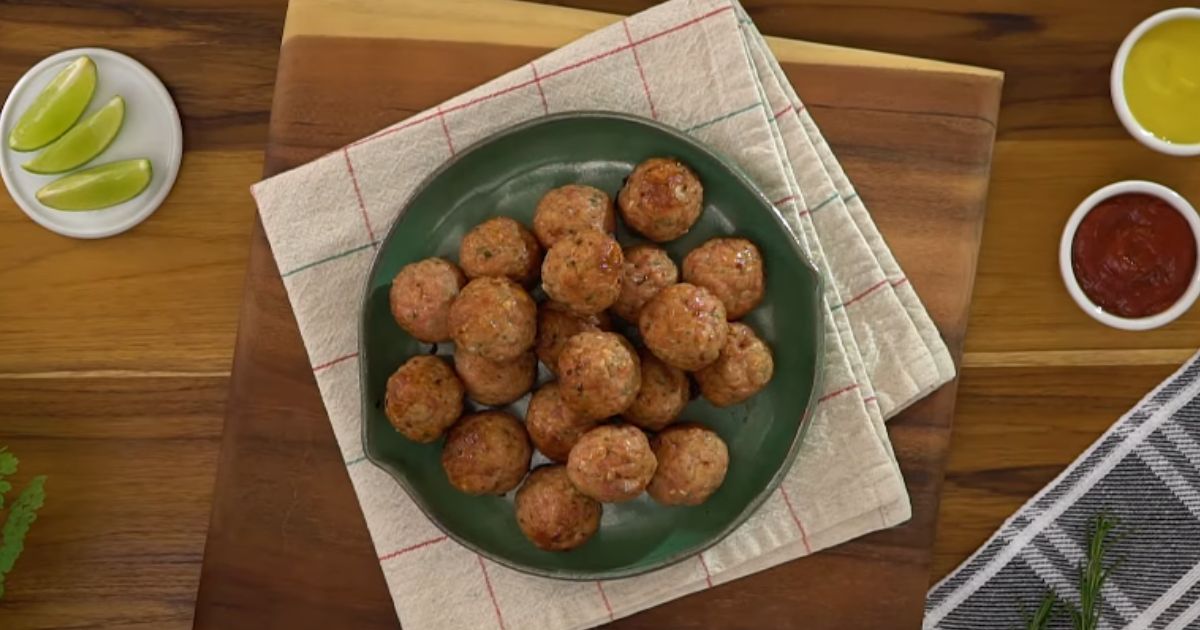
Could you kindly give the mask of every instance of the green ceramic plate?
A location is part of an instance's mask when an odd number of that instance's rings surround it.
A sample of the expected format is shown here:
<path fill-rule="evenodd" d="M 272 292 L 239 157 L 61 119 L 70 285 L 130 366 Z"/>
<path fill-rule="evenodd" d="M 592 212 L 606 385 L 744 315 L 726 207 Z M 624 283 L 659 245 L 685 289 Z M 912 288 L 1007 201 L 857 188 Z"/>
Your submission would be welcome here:
<path fill-rule="evenodd" d="M 819 276 L 796 245 L 775 208 L 742 173 L 692 138 L 652 121 L 620 114 L 575 112 L 541 118 L 505 130 L 463 151 L 427 179 L 407 204 L 378 250 L 365 290 L 360 336 L 365 451 L 370 460 L 393 475 L 421 508 L 451 538 L 497 562 L 527 573 L 566 579 L 594 579 L 623 577 L 650 571 L 694 555 L 719 541 L 745 520 L 774 491 L 800 445 L 817 392 L 822 340 Z M 585 183 L 614 195 L 637 163 L 652 156 L 674 156 L 693 167 L 705 187 L 705 210 L 693 231 L 665 247 L 676 261 L 706 239 L 721 235 L 741 235 L 757 243 L 765 258 L 767 285 L 764 303 L 745 319 L 774 348 L 775 376 L 766 390 L 743 405 L 718 410 L 699 398 L 690 403 L 682 417 L 712 426 L 728 444 L 732 461 L 724 485 L 703 506 L 664 508 L 645 496 L 627 503 L 605 505 L 600 532 L 583 546 L 567 553 L 545 552 L 525 540 L 516 523 L 511 497 L 472 497 L 452 489 L 440 465 L 441 441 L 425 445 L 409 442 L 392 428 L 380 407 L 389 375 L 409 357 L 418 353 L 452 354 L 448 343 L 435 348 L 414 341 L 396 325 L 389 311 L 388 288 L 401 266 L 433 255 L 455 260 L 463 233 L 490 216 L 505 215 L 530 225 L 536 201 L 549 189 L 569 183 Z M 639 241 L 621 225 L 617 237 L 624 245 Z M 508 408 L 523 418 L 527 397 Z M 544 367 L 538 382 L 547 380 Z"/>

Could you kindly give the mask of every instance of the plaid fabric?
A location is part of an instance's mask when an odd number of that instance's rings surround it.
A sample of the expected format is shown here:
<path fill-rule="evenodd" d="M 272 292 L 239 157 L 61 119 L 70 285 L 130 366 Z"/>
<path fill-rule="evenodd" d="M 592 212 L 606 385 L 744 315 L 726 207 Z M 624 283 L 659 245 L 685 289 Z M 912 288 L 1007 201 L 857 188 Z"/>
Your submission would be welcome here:
<path fill-rule="evenodd" d="M 601 30 L 476 89 L 292 171 L 257 184 L 253 190 L 326 406 L 404 627 L 585 628 L 799 557 L 910 518 L 910 504 L 882 421 L 954 376 L 946 349 L 833 156 L 761 38 L 739 6 L 726 0 L 674 0 Z M 451 541 L 427 520 L 388 474 L 366 463 L 362 455 L 356 346 L 359 293 L 378 242 L 419 181 L 449 157 L 502 128 L 543 114 L 578 109 L 607 109 L 651 117 L 688 132 L 738 164 L 776 204 L 794 236 L 827 278 L 824 386 L 804 447 L 780 488 L 748 522 L 717 545 L 694 558 L 642 577 L 591 583 L 566 582 L 528 576 L 491 563 Z"/>
<path fill-rule="evenodd" d="M 1200 628 L 1200 355 L 1195 356 L 1123 417 L 1069 467 L 1005 523 L 982 548 L 930 591 L 926 605 L 925 629 L 976 630 L 1023 628 L 1027 617 L 1051 588 L 1062 598 L 1078 605 L 1078 571 L 1086 556 L 1090 527 L 1097 514 L 1107 514 L 1119 523 L 1108 560 L 1119 563 L 1102 591 L 1101 628 L 1170 629 Z M 1070 623 L 1063 614 L 1052 627 L 1069 628 Z"/>

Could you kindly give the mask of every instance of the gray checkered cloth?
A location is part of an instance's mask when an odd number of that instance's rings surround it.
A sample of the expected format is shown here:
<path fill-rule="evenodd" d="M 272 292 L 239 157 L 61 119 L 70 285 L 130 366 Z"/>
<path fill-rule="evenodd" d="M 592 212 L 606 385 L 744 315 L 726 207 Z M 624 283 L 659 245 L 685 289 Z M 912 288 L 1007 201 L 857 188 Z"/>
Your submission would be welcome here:
<path fill-rule="evenodd" d="M 1094 518 L 1103 512 L 1117 521 L 1117 534 L 1106 559 L 1117 564 L 1102 592 L 1101 628 L 1181 630 L 1200 627 L 1200 353 L 1120 419 L 1076 461 L 1012 517 L 981 549 L 927 594 L 925 629 L 974 630 L 1025 628 L 1027 618 L 1051 588 L 1062 599 L 1078 605 L 1078 579 Z M 1051 628 L 1071 627 L 1066 614 L 1057 616 Z"/>

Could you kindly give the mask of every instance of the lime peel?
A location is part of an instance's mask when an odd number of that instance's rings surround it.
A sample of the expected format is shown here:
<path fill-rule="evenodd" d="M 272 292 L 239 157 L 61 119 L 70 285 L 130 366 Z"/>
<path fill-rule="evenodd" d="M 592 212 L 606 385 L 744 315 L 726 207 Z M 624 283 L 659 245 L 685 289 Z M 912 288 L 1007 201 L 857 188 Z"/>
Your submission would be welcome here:
<path fill-rule="evenodd" d="M 17 151 L 32 151 L 47 145 L 60 137 L 72 127 L 87 108 L 95 89 L 97 77 L 96 67 L 93 61 L 85 55 L 78 58 L 62 69 L 38 95 L 13 128 L 8 139 L 9 147 Z"/>
<path fill-rule="evenodd" d="M 142 193 L 150 183 L 152 176 L 152 165 L 149 159 L 130 159 L 96 166 L 67 175 L 48 184 L 36 193 L 37 199 L 46 206 L 63 211 L 82 211 L 103 209 L 127 201 Z"/>
<path fill-rule="evenodd" d="M 90 116 L 80 122 L 33 159 L 21 166 L 28 172 L 39 174 L 50 174 L 61 173 L 86 164 L 103 152 L 117 136 L 122 126 L 125 115 L 125 101 L 119 94 Z"/>

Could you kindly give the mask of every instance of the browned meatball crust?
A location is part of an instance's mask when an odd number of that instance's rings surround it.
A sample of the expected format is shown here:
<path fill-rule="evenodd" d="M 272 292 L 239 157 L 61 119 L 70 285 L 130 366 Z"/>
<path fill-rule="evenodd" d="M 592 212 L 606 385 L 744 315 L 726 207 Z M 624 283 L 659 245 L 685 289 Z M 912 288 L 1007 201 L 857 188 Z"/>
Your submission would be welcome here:
<path fill-rule="evenodd" d="M 449 316 L 451 335 L 458 349 L 480 355 L 492 361 L 506 361 L 515 359 L 532 347 L 536 334 L 536 304 L 524 289 L 510 280 L 504 278 L 484 277 L 471 280 L 462 290 L 451 306 Z"/>
<path fill-rule="evenodd" d="M 422 443 L 433 442 L 462 414 L 464 387 L 447 363 L 436 356 L 420 355 L 409 359 L 388 379 L 385 397 L 385 413 L 394 427 L 409 440 Z"/>
<path fill-rule="evenodd" d="M 568 338 L 582 332 L 592 332 L 611 330 L 611 323 L 607 314 L 603 312 L 589 315 L 579 315 L 572 312 L 566 307 L 556 302 L 548 301 L 538 306 L 538 333 L 535 349 L 538 359 L 552 372 L 557 373 L 558 358 Z"/>
<path fill-rule="evenodd" d="M 667 428 L 652 439 L 650 443 L 659 466 L 646 490 L 652 498 L 663 505 L 698 505 L 708 499 L 722 484 L 728 469 L 729 457 L 726 443 L 713 431 L 696 423 L 681 423 Z"/>
<path fill-rule="evenodd" d="M 452 486 L 465 493 L 474 495 L 503 494 L 517 487 L 527 472 L 531 461 L 532 449 L 522 423 L 510 414 L 500 411 L 486 411 L 467 415 L 449 429 L 440 460 Z"/>
<path fill-rule="evenodd" d="M 718 360 L 695 373 L 701 394 L 715 406 L 724 407 L 736 404 L 748 399 L 766 387 L 773 375 L 773 357 L 770 349 L 748 325 L 733 322 L 729 327 L 729 331 Z"/>
<path fill-rule="evenodd" d="M 680 272 L 665 250 L 651 245 L 639 245 L 624 250 L 623 274 L 620 294 L 616 302 L 612 305 L 612 311 L 624 320 L 636 324 L 641 311 L 646 303 L 664 288 L 678 282 Z"/>
<path fill-rule="evenodd" d="M 686 282 L 704 287 L 720 298 L 726 309 L 727 317 L 731 321 L 741 318 L 758 306 L 764 295 L 764 274 L 763 261 L 759 250 L 751 241 L 741 238 L 714 238 L 688 253 L 683 262 L 683 277 Z"/>
<path fill-rule="evenodd" d="M 469 397 L 479 403 L 486 405 L 506 405 L 518 399 L 531 389 L 536 376 L 536 358 L 531 350 L 522 354 L 514 360 L 499 362 L 492 361 L 481 356 L 456 349 L 454 357 L 455 369 L 464 386 Z"/>
<path fill-rule="evenodd" d="M 558 369 L 561 396 L 565 405 L 580 418 L 599 419 L 617 414 L 625 410 L 635 399 L 641 384 L 640 363 L 632 345 L 621 335 L 609 332 L 582 332 L 568 339 L 559 358 Z"/>
<path fill-rule="evenodd" d="M 684 372 L 663 362 L 646 349 L 642 349 L 639 353 L 642 380 L 640 389 L 634 401 L 621 415 L 625 420 L 644 429 L 654 431 L 661 430 L 676 419 L 688 403 L 690 396 L 690 384 Z"/>
<path fill-rule="evenodd" d="M 566 551 L 580 546 L 592 537 L 599 529 L 602 507 L 600 503 L 578 491 L 569 481 L 565 466 L 559 465 L 547 465 L 536 468 L 515 495 L 515 508 L 518 525 L 527 538 L 541 549 L 552 551 Z"/>
<path fill-rule="evenodd" d="M 566 462 L 571 449 L 583 435 L 597 424 L 596 420 L 580 418 L 563 404 L 560 393 L 560 385 L 556 382 L 551 382 L 544 385 L 534 392 L 529 402 L 525 419 L 526 428 L 536 449 L 553 461 Z"/>
<path fill-rule="evenodd" d="M 646 487 L 654 475 L 657 463 L 645 434 L 638 428 L 627 424 L 602 425 L 585 434 L 571 451 L 566 469 L 571 483 L 585 495 L 602 502 L 621 502 L 636 498 Z"/>
<path fill-rule="evenodd" d="M 463 272 L 451 262 L 441 258 L 428 258 L 404 266 L 393 279 L 389 294 L 391 311 L 398 324 L 413 337 L 422 342 L 435 343 L 450 340 L 448 320 L 450 306 L 466 282 Z"/>
<path fill-rule="evenodd" d="M 644 343 L 658 357 L 668 364 L 683 370 L 692 371 L 700 369 L 716 360 L 724 344 L 728 328 L 725 309 L 720 299 L 706 289 L 687 283 L 679 283 L 663 289 L 644 307 L 639 318 L 639 329 Z"/>
<path fill-rule="evenodd" d="M 564 236 L 588 229 L 592 229 L 611 234 L 615 228 L 615 213 L 612 200 L 607 193 L 591 186 L 575 184 L 569 184 L 549 191 L 541 199 L 536 207 L 533 222 L 533 229 L 537 238 L 544 247 L 548 249 Z"/>
<path fill-rule="evenodd" d="M 517 221 L 508 217 L 495 217 L 476 226 L 461 239 L 459 259 L 463 270 L 469 278 L 489 276 L 496 277 L 505 277 L 516 282 L 526 284 L 536 279 L 542 262 L 542 250 L 533 234 Z"/>
<path fill-rule="evenodd" d="M 703 187 L 693 171 L 681 162 L 670 158 L 651 158 L 638 165 L 628 179 L 619 194 L 618 201 L 624 221 L 633 229 L 652 241 L 664 242 L 676 239 L 688 232 L 700 216 L 703 200 Z"/>
<path fill-rule="evenodd" d="M 594 230 L 585 230 L 564 237 L 551 247 L 545 258 L 542 269 L 543 287 L 549 297 L 579 314 L 594 314 L 605 310 L 615 302 L 621 291 L 623 256 L 620 246 L 610 235 Z"/>

